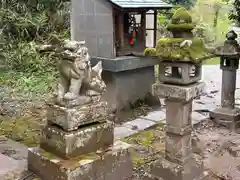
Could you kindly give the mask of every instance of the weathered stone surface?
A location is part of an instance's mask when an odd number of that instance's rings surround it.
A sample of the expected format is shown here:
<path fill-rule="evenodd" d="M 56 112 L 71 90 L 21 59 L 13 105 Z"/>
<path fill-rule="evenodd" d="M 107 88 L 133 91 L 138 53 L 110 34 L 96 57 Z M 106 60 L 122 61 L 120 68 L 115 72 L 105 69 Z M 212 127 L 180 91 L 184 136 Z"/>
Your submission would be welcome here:
<path fill-rule="evenodd" d="M 192 107 L 192 101 L 185 102 L 181 101 L 171 100 L 167 99 L 166 102 L 166 132 L 167 132 L 180 135 L 189 134 L 191 133 L 192 129 L 191 119 Z"/>
<path fill-rule="evenodd" d="M 187 162 L 182 165 L 180 165 L 176 163 L 171 162 L 163 158 L 161 158 L 155 161 L 150 165 L 151 167 L 150 175 L 154 176 L 152 177 L 157 177 L 162 180 L 199 180 L 203 179 L 204 175 L 203 170 L 203 164 L 201 158 L 198 156 L 196 155 L 191 158 L 189 158 Z"/>
<path fill-rule="evenodd" d="M 126 56 L 124 57 L 117 57 L 112 59 L 97 57 L 91 57 L 91 64 L 94 65 L 101 60 L 103 63 L 103 71 L 102 75 L 103 79 L 106 84 L 106 92 L 103 97 L 108 103 L 110 109 L 116 110 L 116 117 L 121 116 L 121 111 L 128 110 L 131 108 L 131 105 L 135 105 L 138 100 L 143 100 L 149 105 L 154 105 L 158 104 L 159 106 L 159 101 L 157 97 L 152 96 L 151 91 L 151 85 L 155 82 L 154 65 L 157 65 L 160 61 L 156 59 L 143 57 Z"/>
<path fill-rule="evenodd" d="M 229 153 L 234 157 L 238 157 L 239 159 L 240 155 L 240 146 L 233 146 L 229 148 Z"/>
<path fill-rule="evenodd" d="M 155 82 L 154 67 L 153 65 L 149 67 L 144 67 L 133 70 L 126 70 L 118 72 L 103 71 L 103 79 L 106 84 L 106 93 L 104 93 L 103 97 L 108 103 L 109 108 L 117 111 L 127 110 L 131 109 L 131 105 L 135 105 L 137 101 L 142 100 L 146 102 L 151 105 L 159 104 L 159 100 L 151 95 L 151 90 L 152 84 Z M 114 63 L 120 60 L 112 60 Z M 153 98 L 155 100 L 155 104 L 154 102 Z M 117 117 L 119 115 L 116 113 Z M 132 62 L 133 64 L 136 62 Z"/>
<path fill-rule="evenodd" d="M 222 80 L 221 97 L 221 106 L 224 108 L 228 108 L 233 109 L 235 104 L 235 99 L 236 81 L 236 70 L 223 70 L 222 73 Z"/>
<path fill-rule="evenodd" d="M 169 133 L 167 133 L 165 141 L 165 153 L 166 159 L 171 160 L 169 161 L 174 162 L 180 164 L 184 163 L 192 154 L 191 134 L 185 135 L 186 136 L 181 136 Z"/>
<path fill-rule="evenodd" d="M 144 57 L 128 56 L 122 56 L 114 59 L 97 57 L 92 57 L 91 60 L 90 59 L 92 65 L 96 65 L 99 61 L 102 61 L 103 63 L 103 68 L 105 71 L 114 72 L 123 72 L 125 71 L 138 69 L 146 67 L 151 67 L 155 65 L 159 64 L 159 60 L 155 58 Z"/>
<path fill-rule="evenodd" d="M 105 153 L 99 154 L 90 154 L 83 156 L 78 157 L 70 160 L 65 160 L 58 157 L 39 148 L 30 148 L 29 153 L 28 166 L 30 170 L 34 172 L 44 180 L 74 180 L 78 179 L 85 180 L 126 180 L 132 176 L 132 163 L 130 154 L 129 150 L 131 146 L 123 142 L 117 141 L 114 146 L 108 149 Z"/>
<path fill-rule="evenodd" d="M 135 129 L 139 131 L 142 130 L 144 130 L 154 125 L 155 125 L 156 122 L 148 120 L 141 118 L 137 118 L 137 119 L 130 121 L 127 122 L 122 125 L 131 129 Z"/>
<path fill-rule="evenodd" d="M 81 155 L 88 153 L 94 152 L 100 149 L 106 149 L 113 144 L 114 125 L 109 120 L 105 122 L 99 123 L 83 127 L 78 130 L 70 132 L 66 132 L 61 129 L 57 127 L 52 126 L 48 126 L 43 129 L 43 133 L 44 135 L 41 141 L 40 147 L 48 151 L 56 153 L 56 155 L 60 156 L 64 158 L 69 158 Z"/>
<path fill-rule="evenodd" d="M 204 92 L 205 84 L 202 82 L 196 83 L 191 85 L 183 86 L 179 86 L 167 84 L 165 84 L 157 82 L 158 83 L 153 84 L 152 87 L 152 91 L 153 95 L 157 96 L 161 98 L 173 99 L 177 99 L 180 101 L 188 101 L 193 99 L 199 96 Z"/>
<path fill-rule="evenodd" d="M 236 108 L 232 109 L 226 108 L 216 108 L 215 110 L 211 111 L 210 111 L 209 115 L 211 119 L 213 119 L 217 124 L 225 126 L 233 130 L 238 127 L 240 126 L 240 109 Z"/>
<path fill-rule="evenodd" d="M 79 126 L 95 122 L 101 122 L 105 120 L 108 116 L 107 111 L 107 103 L 104 101 L 95 101 L 95 102 L 81 106 L 70 108 L 62 107 L 57 105 L 51 104 L 53 105 L 49 105 L 47 113 L 47 121 L 48 125 L 56 124 L 57 125 L 61 126 L 64 130 L 69 131 L 75 130 L 79 128 Z"/>
<path fill-rule="evenodd" d="M 21 168 L 22 163 L 21 165 L 18 161 L 11 158 L 2 154 L 0 154 L 0 179 L 4 179 L 7 175 L 9 172 L 13 172 L 17 170 L 21 170 L 22 166 Z"/>
<path fill-rule="evenodd" d="M 134 130 L 129 128 L 130 127 L 122 126 L 118 126 L 114 128 L 114 139 L 116 140 L 130 136 L 139 132 L 138 130 Z"/>
<path fill-rule="evenodd" d="M 199 125 L 199 124 L 205 120 L 209 119 L 208 115 L 204 115 L 194 111 L 192 113 L 192 125 L 195 126 Z"/>
<path fill-rule="evenodd" d="M 164 61 L 159 65 L 159 81 L 166 83 L 172 83 L 176 84 L 185 85 L 193 83 L 198 81 L 201 80 L 202 72 L 202 66 L 201 64 L 187 63 L 181 63 Z"/>
<path fill-rule="evenodd" d="M 141 116 L 141 118 L 157 122 L 160 122 L 164 120 L 166 116 L 166 113 L 164 108 L 160 108 L 162 109 L 159 109 L 155 111 L 150 112 L 145 116 Z"/>

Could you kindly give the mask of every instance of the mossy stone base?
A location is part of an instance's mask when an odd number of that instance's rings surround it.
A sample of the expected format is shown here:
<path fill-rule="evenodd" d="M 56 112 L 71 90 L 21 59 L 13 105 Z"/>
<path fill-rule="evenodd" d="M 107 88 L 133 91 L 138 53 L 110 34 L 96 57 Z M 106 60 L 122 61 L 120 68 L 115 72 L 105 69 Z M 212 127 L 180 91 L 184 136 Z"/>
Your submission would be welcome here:
<path fill-rule="evenodd" d="M 204 177 L 204 173 L 203 163 L 200 156 L 196 155 L 193 155 L 192 157 L 187 160 L 184 164 L 180 165 L 169 161 L 163 157 L 151 163 L 150 168 L 149 178 L 151 177 L 155 177 L 156 179 L 167 180 L 202 180 Z"/>
<path fill-rule="evenodd" d="M 66 159 L 81 155 L 88 153 L 94 152 L 100 149 L 106 149 L 113 144 L 114 137 L 113 132 L 114 134 L 114 124 L 109 121 L 99 123 L 90 125 L 81 128 L 75 131 L 67 132 L 58 127 L 52 126 L 48 126 L 43 129 L 43 137 L 41 140 L 40 147 L 48 151 L 53 152 L 59 156 Z"/>
<path fill-rule="evenodd" d="M 129 150 L 131 146 L 121 141 L 118 141 L 104 153 L 100 155 L 92 153 L 84 156 L 80 156 L 70 160 L 65 160 L 50 153 L 40 148 L 29 148 L 28 153 L 28 170 L 31 171 L 44 180 L 99 180 L 126 180 L 132 177 L 133 171 L 132 166 L 132 162 Z"/>
<path fill-rule="evenodd" d="M 68 107 L 64 107 L 53 104 L 49 105 L 48 109 L 47 110 L 47 121 L 48 125 L 56 124 L 57 125 L 61 126 L 64 130 L 69 131 L 78 129 L 78 127 L 87 124 L 92 123 L 98 121 L 104 121 L 108 115 L 106 111 L 107 109 L 107 103 L 104 101 L 97 101 L 92 103 L 85 105 L 69 108 Z"/>

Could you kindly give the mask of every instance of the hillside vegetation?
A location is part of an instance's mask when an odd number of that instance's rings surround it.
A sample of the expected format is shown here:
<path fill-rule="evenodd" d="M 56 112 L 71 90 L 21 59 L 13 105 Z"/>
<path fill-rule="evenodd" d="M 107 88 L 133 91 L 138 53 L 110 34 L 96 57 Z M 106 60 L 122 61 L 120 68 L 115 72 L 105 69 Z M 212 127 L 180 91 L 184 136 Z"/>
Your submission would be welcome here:
<path fill-rule="evenodd" d="M 37 45 L 51 42 L 53 43 L 65 38 L 69 38 L 69 7 L 70 3 L 69 0 L 3 0 L 1 5 L 0 14 L 1 19 L 0 24 L 1 29 L 0 34 L 1 45 L 0 52 L 0 62 L 1 66 L 7 73 L 0 74 L 0 85 L 9 85 L 16 89 L 37 90 L 48 90 L 48 87 L 54 79 L 56 71 L 56 65 L 58 58 L 51 53 L 40 54 L 37 49 Z"/>

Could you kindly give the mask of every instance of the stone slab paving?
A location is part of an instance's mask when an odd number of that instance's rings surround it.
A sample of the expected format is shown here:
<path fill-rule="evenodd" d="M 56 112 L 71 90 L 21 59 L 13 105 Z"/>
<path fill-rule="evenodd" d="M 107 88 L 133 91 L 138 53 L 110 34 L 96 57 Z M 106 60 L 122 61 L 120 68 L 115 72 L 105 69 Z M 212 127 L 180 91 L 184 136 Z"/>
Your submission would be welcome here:
<path fill-rule="evenodd" d="M 4 177 L 9 176 L 10 176 L 11 172 L 23 172 L 27 167 L 27 160 L 26 162 L 27 156 L 27 147 L 24 145 L 6 138 L 2 136 L 0 136 L 0 180 L 4 180 Z"/>
<path fill-rule="evenodd" d="M 221 99 L 221 90 L 222 72 L 220 69 L 219 65 L 207 65 L 203 67 L 203 72 L 202 81 L 206 83 L 205 93 L 198 99 L 194 100 L 193 105 L 193 114 L 192 112 L 193 125 L 197 124 L 203 120 L 208 119 L 208 112 L 214 109 L 220 105 Z M 165 107 L 163 107 L 148 113 L 146 116 L 142 116 L 135 120 L 127 122 L 118 127 L 115 128 L 115 139 L 123 138 L 136 133 L 140 131 L 150 127 L 160 122 L 165 124 Z M 237 83 L 236 88 L 237 86 L 236 93 L 236 106 L 240 106 L 240 71 L 237 71 Z"/>
<path fill-rule="evenodd" d="M 193 104 L 193 112 L 192 114 L 193 124 L 197 124 L 203 120 L 208 119 L 208 111 L 213 109 L 220 104 L 220 99 L 221 95 L 220 93 L 221 85 L 221 81 L 222 77 L 220 68 L 216 65 L 209 65 L 203 67 L 203 76 L 202 80 L 206 83 L 206 93 L 198 99 L 195 100 Z M 27 147 L 13 141 L 6 139 L 5 140 L 0 138 L 0 180 L 6 172 L 13 171 L 26 168 L 27 151 Z M 115 140 L 129 136 L 151 127 L 158 123 L 165 123 L 165 106 L 148 113 L 146 116 L 142 116 L 132 121 L 127 122 L 121 125 L 116 125 L 114 134 L 115 136 Z M 238 71 L 237 85 L 236 96 L 236 106 L 240 106 L 240 72 Z"/>
<path fill-rule="evenodd" d="M 19 168 L 19 166 L 18 161 L 11 158 L 5 155 L 1 154 L 0 153 L 0 179 L 4 179 L 1 176 L 3 174 L 5 174 L 9 172 L 9 171 L 13 171 Z"/>

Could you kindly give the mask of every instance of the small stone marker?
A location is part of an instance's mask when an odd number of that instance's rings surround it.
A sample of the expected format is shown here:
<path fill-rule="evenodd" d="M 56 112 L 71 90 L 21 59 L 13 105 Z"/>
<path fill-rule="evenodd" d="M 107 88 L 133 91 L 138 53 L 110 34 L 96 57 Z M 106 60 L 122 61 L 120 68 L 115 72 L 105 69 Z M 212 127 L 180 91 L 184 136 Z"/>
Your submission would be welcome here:
<path fill-rule="evenodd" d="M 236 72 L 239 67 L 239 45 L 237 41 L 236 42 L 237 34 L 233 31 L 231 31 L 226 34 L 227 39 L 224 44 L 225 45 L 216 49 L 216 54 L 220 56 L 220 67 L 222 70 L 222 76 L 221 103 L 221 107 L 211 111 L 209 115 L 211 119 L 212 119 L 217 123 L 224 126 L 228 127 L 230 130 L 234 130 L 239 127 L 240 117 L 240 109 L 235 107 L 235 101 L 236 79 Z"/>
<path fill-rule="evenodd" d="M 201 63 L 192 61 L 184 61 L 184 59 L 171 60 L 165 60 L 161 59 L 159 78 L 160 82 L 153 84 L 152 89 L 153 94 L 161 98 L 165 98 L 166 108 L 166 124 L 165 129 L 166 133 L 165 146 L 165 157 L 162 157 L 150 164 L 150 173 L 146 173 L 146 179 L 153 180 L 200 180 L 204 178 L 203 164 L 201 156 L 194 154 L 192 148 L 192 132 L 192 107 L 193 99 L 200 96 L 204 90 L 204 83 L 198 82 L 201 78 Z M 173 35 L 172 42 L 176 38 L 178 41 L 181 37 L 185 41 L 186 38 L 190 42 L 193 36 L 191 31 L 193 28 L 192 23 L 192 19 L 188 12 L 184 8 L 180 8 L 176 12 L 173 17 L 171 26 L 168 28 L 173 31 Z M 156 49 L 158 53 L 158 45 Z M 195 72 L 192 72 L 193 68 Z M 181 42 L 180 46 L 182 46 Z M 189 43 L 191 47 L 191 43 Z"/>
<path fill-rule="evenodd" d="M 64 46 L 62 61 L 60 65 L 60 81 L 57 95 L 54 99 L 53 103 L 49 103 L 47 118 L 47 124 L 43 131 L 43 136 L 41 140 L 40 147 L 30 148 L 28 152 L 28 169 L 44 180 L 74 180 L 78 179 L 85 180 L 124 180 L 132 177 L 132 163 L 129 150 L 130 145 L 120 141 L 114 142 L 114 126 L 113 122 L 109 121 L 110 115 L 108 112 L 107 104 L 102 98 L 102 93 L 105 92 L 106 87 L 101 77 L 102 69 L 101 61 L 94 67 L 90 66 L 88 51 L 83 42 L 68 41 Z"/>

